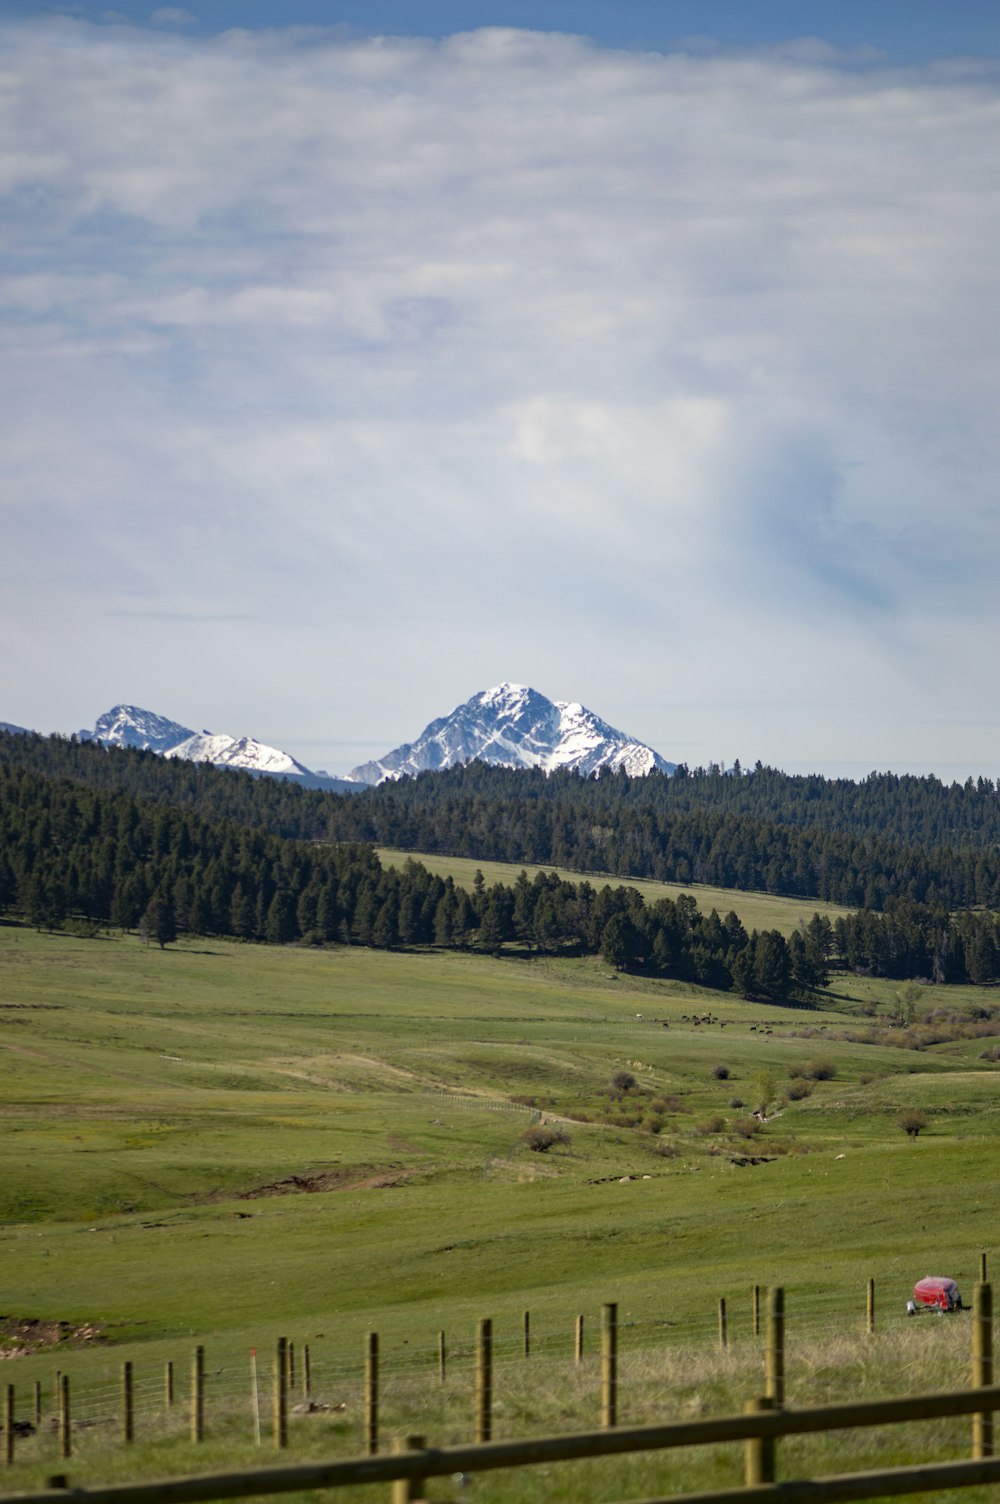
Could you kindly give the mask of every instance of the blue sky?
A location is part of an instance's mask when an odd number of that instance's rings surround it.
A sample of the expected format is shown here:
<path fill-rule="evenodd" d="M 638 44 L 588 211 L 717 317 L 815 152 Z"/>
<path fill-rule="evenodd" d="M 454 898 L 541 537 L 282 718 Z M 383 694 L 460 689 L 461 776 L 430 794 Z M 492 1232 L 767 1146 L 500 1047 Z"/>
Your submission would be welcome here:
<path fill-rule="evenodd" d="M 158 10 L 163 19 L 152 24 L 182 25 L 193 34 L 213 34 L 229 28 L 286 27 L 290 25 L 340 25 L 362 35 L 381 33 L 438 37 L 487 25 L 581 33 L 611 47 L 666 50 L 695 38 L 711 39 L 725 47 L 747 48 L 815 35 L 844 50 L 871 48 L 898 62 L 916 62 L 961 55 L 1000 57 L 1000 12 L 990 0 L 840 0 L 835 6 L 827 0 L 588 0 L 509 0 L 488 5 L 479 0 L 350 0 L 189 0 L 188 5 L 154 6 L 147 0 L 120 0 L 112 6 L 101 3 L 56 5 L 39 0 L 6 0 L 0 9 L 13 15 L 75 14 L 96 21 L 116 15 L 145 26 Z"/>
<path fill-rule="evenodd" d="M 990 697 L 1000 616 L 997 476 L 1000 19 L 987 4 L 433 4 L 17 5 L 0 5 L 0 453 L 4 473 L 0 629 L 5 646 L 0 719 L 45 729 L 75 730 L 121 699 L 210 730 L 254 735 L 334 772 L 383 753 L 476 691 L 508 678 L 586 705 L 674 760 L 754 762 L 862 774 L 875 767 L 1000 775 L 1000 717 Z"/>

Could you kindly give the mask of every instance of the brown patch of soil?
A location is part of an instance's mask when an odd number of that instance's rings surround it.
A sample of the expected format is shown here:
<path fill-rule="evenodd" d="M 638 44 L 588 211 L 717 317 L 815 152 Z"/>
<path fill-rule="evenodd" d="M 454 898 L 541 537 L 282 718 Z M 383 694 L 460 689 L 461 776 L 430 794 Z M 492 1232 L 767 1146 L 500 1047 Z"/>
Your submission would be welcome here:
<path fill-rule="evenodd" d="M 78 1325 L 68 1322 L 0 1315 L 0 1359 L 26 1356 L 62 1344 L 79 1345 L 103 1342 L 107 1340 L 99 1327 L 92 1323 Z"/>
<path fill-rule="evenodd" d="M 406 1179 L 406 1172 L 397 1170 L 376 1172 L 359 1167 L 318 1172 L 314 1174 L 293 1175 L 250 1190 L 229 1195 L 214 1196 L 210 1199 L 252 1200 L 264 1197 L 392 1187 Z"/>

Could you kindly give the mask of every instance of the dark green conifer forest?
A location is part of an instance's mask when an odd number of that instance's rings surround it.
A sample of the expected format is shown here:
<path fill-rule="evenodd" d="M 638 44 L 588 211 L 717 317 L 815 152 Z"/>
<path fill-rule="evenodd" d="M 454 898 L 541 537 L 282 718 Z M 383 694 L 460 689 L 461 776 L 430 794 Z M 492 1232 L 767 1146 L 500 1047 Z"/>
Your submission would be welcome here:
<path fill-rule="evenodd" d="M 512 943 L 534 951 L 598 954 L 612 967 L 770 998 L 807 1000 L 836 964 L 883 977 L 988 982 L 1000 975 L 998 799 L 989 781 L 947 787 L 936 780 L 874 775 L 860 783 L 788 777 L 765 767 L 734 775 L 714 768 L 665 777 L 551 775 L 474 765 L 343 796 L 298 788 L 293 784 L 74 740 L 0 733 L 0 911 L 44 929 L 120 927 L 165 947 L 182 934 L 217 935 L 266 944 L 469 947 L 493 953 Z M 634 888 L 546 874 L 488 886 L 479 878 L 470 892 L 414 862 L 384 870 L 372 846 L 376 844 L 509 862 L 763 891 L 840 902 L 858 910 L 833 924 L 818 915 L 788 942 L 777 930 L 748 935 L 735 913 L 704 915 L 687 895 L 647 904 Z"/>

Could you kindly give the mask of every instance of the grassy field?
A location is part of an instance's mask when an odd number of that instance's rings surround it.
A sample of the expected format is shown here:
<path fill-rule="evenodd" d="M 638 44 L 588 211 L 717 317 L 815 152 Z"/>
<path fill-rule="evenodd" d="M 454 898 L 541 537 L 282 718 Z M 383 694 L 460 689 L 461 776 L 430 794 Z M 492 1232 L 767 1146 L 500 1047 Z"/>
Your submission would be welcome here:
<path fill-rule="evenodd" d="M 716 909 L 721 916 L 735 910 L 747 929 L 776 929 L 788 935 L 818 912 L 833 919 L 851 911 L 845 907 L 813 900 L 780 897 L 769 894 L 717 888 L 702 884 L 676 884 L 636 878 L 623 878 L 605 874 L 584 874 L 570 869 L 478 861 L 468 858 L 377 848 L 383 865 L 401 867 L 409 857 L 419 862 L 436 875 L 448 877 L 470 890 L 477 870 L 481 870 L 487 885 L 499 882 L 513 884 L 522 869 L 530 878 L 539 872 L 554 872 L 569 882 L 589 881 L 597 888 L 607 885 L 631 887 L 639 891 L 648 904 L 664 896 L 675 899 L 682 893 L 692 895 L 704 913 Z"/>
<path fill-rule="evenodd" d="M 841 977 L 819 1010 L 757 1006 L 728 995 L 618 976 L 600 962 L 185 942 L 161 952 L 127 936 L 84 941 L 0 925 L 0 1311 L 9 1316 L 98 1327 L 104 1338 L 30 1352 L 3 1365 L 22 1397 L 60 1367 L 80 1386 L 80 1417 L 95 1420 L 72 1466 L 75 1481 L 225 1465 L 246 1454 L 247 1349 L 269 1354 L 279 1333 L 311 1346 L 317 1391 L 340 1410 L 297 1422 L 297 1449 L 361 1450 L 358 1381 L 365 1332 L 382 1337 L 388 1425 L 425 1431 L 439 1442 L 468 1438 L 469 1349 L 477 1318 L 491 1315 L 498 1335 L 498 1435 L 590 1425 L 597 1414 L 592 1340 L 585 1373 L 572 1370 L 572 1323 L 584 1312 L 592 1339 L 602 1302 L 617 1301 L 622 1324 L 624 1420 L 735 1409 L 759 1388 L 760 1353 L 749 1337 L 750 1286 L 785 1285 L 798 1398 L 945 1386 L 967 1363 L 968 1321 L 906 1323 L 903 1304 L 916 1277 L 948 1272 L 969 1288 L 996 1226 L 998 1066 L 979 1057 L 992 1040 L 955 1038 L 921 1051 L 839 1038 L 892 996 L 890 984 Z M 177 1450 L 184 1421 L 157 1419 L 163 1361 L 185 1368 L 195 1339 L 206 1344 L 215 1431 L 207 1451 Z M 107 1444 L 118 1369 L 126 1356 L 141 1374 L 145 1441 L 126 1457 Z M 588 1474 L 593 1497 L 622 1498 L 663 1486 L 662 1461 L 618 1475 Z M 51 1471 L 51 1437 L 26 1442 L 7 1486 L 31 1486 Z M 513 1482 L 477 1480 L 477 1499 L 563 1497 L 554 1481 Z M 533 1154 L 522 1138 L 541 1113 L 571 1136 L 567 1144 Z M 855 1353 L 869 1276 L 879 1288 L 880 1337 Z M 803 1100 L 783 1102 L 784 1087 L 821 1059 L 836 1067 Z M 433 1379 L 438 1330 L 449 1332 L 455 1375 L 442 1392 Z M 535 1340 L 530 1387 L 518 1362 L 522 1311 L 530 1309 Z M 729 1299 L 734 1349 L 713 1353 L 718 1297 Z M 763 1130 L 744 1138 L 748 1105 L 763 1092 L 773 1104 Z M 707 1456 L 682 1478 L 707 1488 L 724 1464 Z M 916 1106 L 930 1121 L 917 1139 L 900 1131 L 899 1113 Z M 968 1010 L 985 996 L 974 988 L 949 990 L 948 1000 Z M 611 1077 L 625 1070 L 636 1084 L 615 1094 Z M 584 1475 L 568 1472 L 567 1498 Z M 432 1497 L 460 1496 L 446 1483 Z"/>

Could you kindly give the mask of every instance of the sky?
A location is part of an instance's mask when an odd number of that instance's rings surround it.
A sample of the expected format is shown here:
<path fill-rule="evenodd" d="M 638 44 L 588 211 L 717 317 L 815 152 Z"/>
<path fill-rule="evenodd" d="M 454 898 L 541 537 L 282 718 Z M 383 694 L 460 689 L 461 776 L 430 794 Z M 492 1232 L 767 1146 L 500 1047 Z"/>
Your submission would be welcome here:
<path fill-rule="evenodd" d="M 993 704 L 1000 622 L 1000 288 L 1000 8 L 990 3 L 628 0 L 613 4 L 275 0 L 63 6 L 0 0 L 0 721 L 71 732 L 125 700 L 200 729 L 254 736 L 335 774 L 388 751 L 476 692 L 508 679 L 587 706 L 673 761 L 750 763 L 860 777 L 875 769 L 1000 777 L 1000 712 Z"/>

